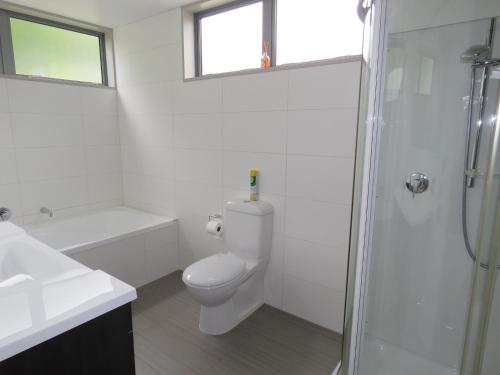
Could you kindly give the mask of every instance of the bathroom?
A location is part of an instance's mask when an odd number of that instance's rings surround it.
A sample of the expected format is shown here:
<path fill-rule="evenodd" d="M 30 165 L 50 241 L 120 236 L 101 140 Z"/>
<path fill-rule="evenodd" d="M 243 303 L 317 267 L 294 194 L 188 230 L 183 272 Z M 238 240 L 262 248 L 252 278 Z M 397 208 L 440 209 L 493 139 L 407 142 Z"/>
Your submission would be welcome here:
<path fill-rule="evenodd" d="M 500 3 L 496 0 L 457 1 L 362 0 L 11 0 L 0 4 L 0 374 L 218 374 L 499 375 L 500 297 L 496 264 L 500 264 Z"/>

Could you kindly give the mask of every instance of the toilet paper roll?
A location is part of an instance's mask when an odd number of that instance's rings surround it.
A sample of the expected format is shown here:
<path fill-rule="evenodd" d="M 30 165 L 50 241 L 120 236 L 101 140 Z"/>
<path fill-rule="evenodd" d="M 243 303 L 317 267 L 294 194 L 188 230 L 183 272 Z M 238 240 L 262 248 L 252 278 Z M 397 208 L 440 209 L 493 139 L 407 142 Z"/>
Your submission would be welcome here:
<path fill-rule="evenodd" d="M 216 237 L 222 237 L 223 227 L 221 222 L 212 220 L 207 223 L 206 230 L 208 233 Z"/>

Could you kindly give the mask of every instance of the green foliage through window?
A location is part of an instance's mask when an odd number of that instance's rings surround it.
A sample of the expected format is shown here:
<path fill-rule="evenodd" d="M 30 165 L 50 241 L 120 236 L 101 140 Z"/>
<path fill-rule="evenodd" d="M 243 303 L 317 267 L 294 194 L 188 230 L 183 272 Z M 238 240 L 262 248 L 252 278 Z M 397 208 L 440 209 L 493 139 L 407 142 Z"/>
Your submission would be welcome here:
<path fill-rule="evenodd" d="M 11 17 L 10 22 L 16 74 L 95 83 L 100 84 L 104 83 L 102 75 L 100 37 L 96 35 L 92 35 L 22 19 Z"/>

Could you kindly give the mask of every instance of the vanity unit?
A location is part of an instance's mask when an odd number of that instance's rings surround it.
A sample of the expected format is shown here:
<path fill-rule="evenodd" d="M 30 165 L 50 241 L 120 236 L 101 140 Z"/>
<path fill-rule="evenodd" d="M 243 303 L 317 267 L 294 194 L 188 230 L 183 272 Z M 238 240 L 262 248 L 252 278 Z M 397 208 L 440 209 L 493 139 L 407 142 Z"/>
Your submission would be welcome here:
<path fill-rule="evenodd" d="M 137 298 L 134 288 L 101 271 L 93 271 L 26 234 L 24 230 L 10 223 L 2 222 L 0 228 L 0 374 L 74 375 L 85 374 L 130 375 L 135 374 L 132 324 L 130 302 Z"/>

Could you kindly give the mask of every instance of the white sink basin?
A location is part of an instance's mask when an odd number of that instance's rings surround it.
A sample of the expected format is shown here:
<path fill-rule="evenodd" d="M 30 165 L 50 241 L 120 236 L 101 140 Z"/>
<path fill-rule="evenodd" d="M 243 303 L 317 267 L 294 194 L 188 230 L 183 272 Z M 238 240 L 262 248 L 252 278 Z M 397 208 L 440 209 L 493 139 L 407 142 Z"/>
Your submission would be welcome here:
<path fill-rule="evenodd" d="M 101 271 L 93 271 L 26 234 L 24 230 L 12 224 L 0 222 L 0 361 L 12 356 L 129 302 L 137 298 L 135 289 Z"/>
<path fill-rule="evenodd" d="M 82 273 L 91 271 L 84 267 L 69 263 L 64 258 L 53 256 L 58 254 L 51 250 L 48 251 L 26 235 L 15 237 L 10 240 L 0 240 L 0 288 L 11 279 L 19 275 L 24 275 L 28 279 L 44 282 L 61 275 L 65 273 L 69 270 L 79 269 Z"/>

